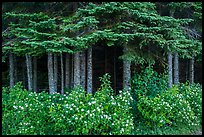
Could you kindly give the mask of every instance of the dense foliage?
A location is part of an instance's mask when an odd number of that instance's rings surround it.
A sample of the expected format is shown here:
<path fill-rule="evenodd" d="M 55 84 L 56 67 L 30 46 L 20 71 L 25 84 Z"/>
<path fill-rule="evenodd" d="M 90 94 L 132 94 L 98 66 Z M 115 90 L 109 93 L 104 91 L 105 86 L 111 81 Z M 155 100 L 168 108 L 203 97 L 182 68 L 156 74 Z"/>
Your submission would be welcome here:
<path fill-rule="evenodd" d="M 10 89 L 4 87 L 2 93 L 2 130 L 3 134 L 29 134 L 51 135 L 55 134 L 66 135 L 82 135 L 92 134 L 96 135 L 137 134 L 146 134 L 150 130 L 155 132 L 165 128 L 186 127 L 184 128 L 192 129 L 202 124 L 202 90 L 200 85 L 192 84 L 180 84 L 162 92 L 155 92 L 153 96 L 146 94 L 142 94 L 142 92 L 138 90 L 126 91 L 120 91 L 119 95 L 115 95 L 110 85 L 110 76 L 106 73 L 101 79 L 102 85 L 95 94 L 86 94 L 84 90 L 80 87 L 77 87 L 65 95 L 55 94 L 50 95 L 45 92 L 37 93 L 25 90 L 20 83 L 19 83 Z M 145 71 L 151 71 L 156 74 L 148 67 Z M 138 82 L 142 83 L 143 79 L 141 78 Z M 157 77 L 152 74 L 152 78 Z M 166 134 L 162 132 L 156 134 Z M 138 95 L 136 99 L 134 95 Z"/>
<path fill-rule="evenodd" d="M 72 54 L 94 45 L 101 40 L 105 42 L 107 46 L 128 46 L 128 52 L 121 56 L 122 59 L 129 60 L 138 64 L 149 63 L 154 63 L 158 58 L 163 59 L 161 55 L 170 51 L 179 53 L 180 57 L 187 58 L 199 55 L 202 49 L 201 44 L 197 39 L 192 39 L 187 36 L 183 28 L 191 22 L 200 21 L 200 12 L 199 5 L 194 4 L 195 9 L 192 10 L 196 17 L 186 18 L 177 18 L 166 16 L 162 16 L 158 14 L 156 4 L 149 2 L 103 2 L 101 3 L 88 3 L 82 6 L 78 3 L 71 3 L 75 7 L 72 12 L 73 14 L 61 15 L 61 13 L 57 16 L 47 9 L 47 12 L 40 9 L 36 10 L 36 12 L 18 11 L 17 9 L 13 11 L 8 11 L 4 10 L 3 14 L 4 26 L 5 29 L 2 34 L 3 38 L 3 53 L 5 56 L 7 52 L 12 52 L 18 55 L 30 54 L 34 56 L 38 56 L 47 53 L 45 52 L 60 53 L 64 52 Z M 174 7 L 179 7 L 179 4 L 173 3 Z M 57 7 L 61 4 L 51 3 Z M 173 11 L 170 7 L 169 12 Z M 184 5 L 188 5 L 188 3 L 184 3 Z M 4 4 L 5 8 L 8 5 Z"/>
<path fill-rule="evenodd" d="M 3 96 L 2 100 L 3 104 L 3 115 L 2 128 L 3 134 L 39 134 L 44 135 L 61 134 L 59 135 L 68 134 L 72 134 L 76 135 L 83 134 L 102 134 L 106 135 L 115 134 L 131 134 L 134 128 L 133 123 L 133 116 L 129 111 L 131 108 L 129 104 L 132 102 L 132 97 L 128 91 L 121 91 L 119 95 L 115 96 L 113 94 L 112 89 L 110 86 L 109 75 L 105 75 L 101 78 L 102 82 L 103 82 L 99 91 L 97 91 L 95 95 L 89 94 L 85 94 L 85 91 L 80 87 L 75 88 L 68 94 L 61 95 L 57 94 L 50 95 L 44 92 L 39 93 L 34 93 L 30 91 L 25 90 L 19 82 L 13 89 L 3 88 Z"/>
<path fill-rule="evenodd" d="M 143 125 L 143 129 L 145 127 L 153 130 L 158 128 L 169 127 L 183 127 L 191 129 L 194 127 L 201 125 L 202 121 L 202 89 L 199 84 L 179 83 L 178 85 L 174 85 L 172 88 L 166 89 L 167 82 L 166 75 L 156 73 L 151 67 L 147 67 L 139 73 L 137 73 L 133 76 L 132 83 L 132 93 L 134 100 L 132 105 L 134 109 L 133 108 L 133 112 L 135 116 L 135 125 L 139 126 Z"/>

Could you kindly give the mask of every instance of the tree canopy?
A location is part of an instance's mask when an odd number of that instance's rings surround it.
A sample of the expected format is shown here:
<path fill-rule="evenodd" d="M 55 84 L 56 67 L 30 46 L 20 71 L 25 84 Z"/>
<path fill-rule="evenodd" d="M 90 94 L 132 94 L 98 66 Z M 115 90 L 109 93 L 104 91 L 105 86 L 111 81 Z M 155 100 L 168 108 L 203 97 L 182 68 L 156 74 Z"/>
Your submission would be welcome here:
<path fill-rule="evenodd" d="M 197 33 L 192 33 L 197 36 L 201 30 L 198 25 L 201 20 L 201 3 L 197 2 L 164 3 L 140 2 L 97 2 L 81 3 L 67 2 L 69 3 L 55 2 L 48 3 L 40 2 L 23 2 L 17 3 L 3 3 L 3 31 L 2 35 L 3 39 L 3 56 L 9 51 L 19 55 L 30 54 L 34 56 L 42 55 L 48 52 L 59 53 L 68 53 L 72 54 L 79 51 L 86 49 L 90 46 L 94 46 L 98 42 L 103 41 L 108 46 L 124 46 L 128 47 L 128 51 L 120 58 L 127 60 L 129 60 L 138 64 L 147 62 L 148 63 L 153 63 L 157 58 L 166 59 L 161 56 L 169 51 L 178 53 L 180 57 L 187 58 L 201 54 L 202 47 L 199 39 L 193 37 L 191 32 L 195 32 L 190 27 L 194 24 L 193 28 L 199 32 Z M 184 13 L 180 15 L 179 12 L 188 10 L 189 15 L 187 18 Z M 164 16 L 159 12 L 168 10 L 169 14 Z M 158 4 L 159 4 L 166 8 L 159 9 Z M 174 17 L 170 16 L 172 12 L 176 15 Z M 68 9 L 62 8 L 64 4 Z M 47 7 L 43 9 L 42 7 Z"/>

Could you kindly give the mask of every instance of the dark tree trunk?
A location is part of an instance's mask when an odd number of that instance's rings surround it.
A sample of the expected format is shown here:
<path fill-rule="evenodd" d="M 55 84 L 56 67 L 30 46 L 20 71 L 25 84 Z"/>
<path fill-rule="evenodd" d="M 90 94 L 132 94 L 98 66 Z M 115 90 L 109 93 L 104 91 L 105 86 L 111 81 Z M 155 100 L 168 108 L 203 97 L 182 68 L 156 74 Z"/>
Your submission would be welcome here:
<path fill-rule="evenodd" d="M 190 73 L 189 71 L 189 82 L 192 83 L 194 82 L 194 57 L 192 57 L 191 61 L 190 59 L 189 69 Z"/>
<path fill-rule="evenodd" d="M 71 58 L 71 88 L 75 87 L 74 86 L 74 55 L 72 53 Z"/>
<path fill-rule="evenodd" d="M 27 87 L 26 81 L 27 83 L 26 72 L 26 61 L 23 61 L 22 64 L 22 71 L 23 79 L 23 83 L 24 87 Z"/>
<path fill-rule="evenodd" d="M 131 68 L 131 62 L 129 61 L 123 60 L 123 88 L 125 89 L 129 89 L 130 87 L 131 72 L 130 66 Z M 124 46 L 123 52 L 126 53 L 127 52 L 127 48 L 125 47 Z"/>
<path fill-rule="evenodd" d="M 14 66 L 14 84 L 18 82 L 18 76 L 17 63 L 17 58 L 16 60 L 17 56 L 14 54 L 13 53 Z"/>
<path fill-rule="evenodd" d="M 74 54 L 74 87 L 77 87 L 75 86 L 80 85 L 80 53 L 78 52 Z"/>
<path fill-rule="evenodd" d="M 116 66 L 117 68 L 116 63 L 116 48 L 114 46 L 114 90 L 116 94 L 116 84 L 117 80 L 116 75 Z"/>
<path fill-rule="evenodd" d="M 186 64 L 186 82 L 188 80 L 189 72 L 189 64 L 187 59 Z"/>
<path fill-rule="evenodd" d="M 81 54 L 80 57 L 81 58 L 80 61 L 80 74 L 81 78 L 80 76 L 80 82 L 81 86 L 85 89 L 85 88 L 86 76 L 85 78 L 86 73 L 85 68 L 86 68 L 85 64 L 86 66 L 85 60 L 86 62 L 85 55 L 85 51 L 83 51 L 79 54 Z"/>
<path fill-rule="evenodd" d="M 33 90 L 33 81 L 32 68 L 32 59 L 31 55 L 26 54 L 26 58 L 27 70 L 28 84 L 28 90 Z"/>
<path fill-rule="evenodd" d="M 37 57 L 33 57 L 33 86 L 34 92 L 37 92 Z"/>
<path fill-rule="evenodd" d="M 92 47 L 90 47 L 88 48 L 87 57 L 87 93 L 92 93 Z"/>
<path fill-rule="evenodd" d="M 14 59 L 13 55 L 14 57 L 13 53 L 9 53 L 9 69 L 10 83 L 10 87 L 11 89 L 14 85 Z"/>
<path fill-rule="evenodd" d="M 63 55 L 61 53 L 60 57 L 61 65 L 61 94 L 64 94 L 64 72 L 63 59 Z"/>
<path fill-rule="evenodd" d="M 178 84 L 179 80 L 179 58 L 178 53 L 175 53 L 174 56 L 174 84 Z"/>
<path fill-rule="evenodd" d="M 67 52 L 66 54 L 65 63 L 65 70 L 66 68 L 65 77 L 65 86 L 66 88 L 70 88 L 70 56 Z"/>
<path fill-rule="evenodd" d="M 57 61 L 58 57 L 58 56 L 54 54 L 54 79 L 55 91 L 57 92 L 58 78 L 58 59 Z"/>
<path fill-rule="evenodd" d="M 172 77 L 172 54 L 170 51 L 168 54 L 168 87 L 171 88 L 172 86 L 172 80 L 173 82 Z"/>
<path fill-rule="evenodd" d="M 55 89 L 54 79 L 54 75 L 53 60 L 53 54 L 52 53 L 48 53 L 48 74 L 49 88 L 49 93 L 52 94 L 56 92 Z"/>

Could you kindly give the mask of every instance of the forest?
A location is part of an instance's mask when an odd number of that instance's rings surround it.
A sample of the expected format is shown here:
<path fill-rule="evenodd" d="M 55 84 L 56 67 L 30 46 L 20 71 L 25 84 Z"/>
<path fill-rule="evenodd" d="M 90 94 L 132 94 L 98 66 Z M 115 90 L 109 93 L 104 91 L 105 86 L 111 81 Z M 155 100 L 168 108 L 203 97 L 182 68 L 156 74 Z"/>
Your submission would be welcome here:
<path fill-rule="evenodd" d="M 2 2 L 2 9 L 2 124 L 2 135 L 8 135 L 187 135 L 202 134 L 202 2 Z"/>

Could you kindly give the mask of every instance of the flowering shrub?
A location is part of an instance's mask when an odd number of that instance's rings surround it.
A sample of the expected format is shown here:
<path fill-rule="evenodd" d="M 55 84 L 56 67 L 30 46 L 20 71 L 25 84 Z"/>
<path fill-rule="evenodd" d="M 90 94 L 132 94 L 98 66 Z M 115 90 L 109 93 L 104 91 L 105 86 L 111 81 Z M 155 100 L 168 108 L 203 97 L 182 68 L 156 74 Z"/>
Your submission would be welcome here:
<path fill-rule="evenodd" d="M 195 89 L 192 88 L 186 92 L 186 93 L 179 90 L 178 86 L 175 86 L 170 89 L 157 95 L 156 97 L 152 98 L 142 95 L 139 94 L 139 100 L 137 105 L 138 109 L 141 113 L 144 119 L 144 120 L 148 126 L 153 127 L 155 126 L 158 127 L 168 124 L 175 126 L 182 125 L 186 125 L 190 126 L 199 125 L 198 119 L 202 116 L 200 115 L 195 113 L 199 111 L 200 111 L 199 113 L 201 114 L 201 98 L 197 97 L 199 96 L 194 96 L 194 98 L 191 98 L 195 93 L 192 94 L 192 91 L 195 91 L 196 87 Z M 193 100 L 199 100 L 197 105 L 200 106 L 195 109 L 193 109 L 192 105 L 196 103 L 193 102 L 198 102 Z M 191 86 L 187 86 L 181 85 L 185 87 L 181 87 L 179 88 L 183 88 L 187 89 Z M 198 94 L 201 96 L 201 90 L 197 89 Z M 191 93 L 191 97 L 189 95 L 189 93 Z M 189 98 L 185 98 L 188 96 Z"/>
<path fill-rule="evenodd" d="M 110 85 L 110 77 L 107 73 L 105 76 L 100 79 L 102 83 L 100 88 L 94 95 L 85 93 L 84 89 L 77 87 L 69 93 L 63 95 L 57 94 L 48 94 L 44 92 L 38 93 L 34 93 L 26 90 L 21 86 L 20 82 L 11 89 L 3 88 L 3 96 L 2 100 L 3 104 L 2 126 L 3 134 L 42 134 L 40 135 L 49 134 L 47 135 L 56 134 L 65 135 L 73 134 L 77 135 L 86 134 L 103 134 L 107 135 L 116 134 L 131 134 L 134 128 L 133 123 L 133 117 L 130 111 L 130 104 L 133 99 L 128 91 L 122 91 L 116 96 L 113 95 L 113 90 Z"/>

